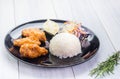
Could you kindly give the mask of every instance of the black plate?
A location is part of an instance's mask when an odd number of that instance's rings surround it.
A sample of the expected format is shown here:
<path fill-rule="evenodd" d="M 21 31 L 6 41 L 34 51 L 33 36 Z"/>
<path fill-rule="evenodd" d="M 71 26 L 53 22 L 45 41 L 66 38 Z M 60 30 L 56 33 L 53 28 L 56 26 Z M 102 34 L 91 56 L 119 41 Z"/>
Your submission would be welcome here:
<path fill-rule="evenodd" d="M 85 30 L 89 33 L 87 35 L 83 35 L 79 38 L 81 42 L 82 48 L 82 54 L 80 54 L 71 58 L 61 59 L 60 59 L 57 57 L 50 54 L 50 51 L 46 56 L 42 56 L 38 58 L 33 59 L 29 59 L 21 57 L 19 53 L 19 48 L 14 46 L 13 45 L 13 40 L 19 38 L 21 35 L 21 30 L 25 28 L 31 27 L 35 27 L 42 28 L 42 24 L 47 20 L 38 20 L 34 21 L 28 22 L 18 26 L 13 29 L 6 35 L 5 40 L 5 45 L 8 50 L 10 54 L 19 60 L 20 60 L 26 63 L 37 66 L 46 67 L 65 67 L 79 64 L 84 62 L 88 60 L 93 57 L 96 53 L 99 47 L 99 41 L 97 37 L 92 31 L 87 28 L 83 26 L 82 26 L 84 30 Z M 65 22 L 67 21 L 61 20 L 55 20 L 51 19 L 61 25 Z M 52 37 L 52 36 L 46 33 L 47 37 L 48 40 L 49 38 L 49 41 Z"/>

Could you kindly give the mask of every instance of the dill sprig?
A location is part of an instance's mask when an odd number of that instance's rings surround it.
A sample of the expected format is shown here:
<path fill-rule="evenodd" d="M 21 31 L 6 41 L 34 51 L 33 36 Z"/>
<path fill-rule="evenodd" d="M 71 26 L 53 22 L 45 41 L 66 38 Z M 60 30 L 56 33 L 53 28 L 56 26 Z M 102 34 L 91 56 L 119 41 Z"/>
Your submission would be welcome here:
<path fill-rule="evenodd" d="M 106 60 L 106 61 L 100 63 L 100 65 L 99 63 L 97 67 L 90 71 L 90 75 L 93 76 L 94 74 L 95 78 L 98 77 L 105 76 L 105 74 L 113 74 L 114 68 L 116 66 L 120 63 L 117 62 L 120 60 L 120 51 L 119 51 L 115 53 Z"/>

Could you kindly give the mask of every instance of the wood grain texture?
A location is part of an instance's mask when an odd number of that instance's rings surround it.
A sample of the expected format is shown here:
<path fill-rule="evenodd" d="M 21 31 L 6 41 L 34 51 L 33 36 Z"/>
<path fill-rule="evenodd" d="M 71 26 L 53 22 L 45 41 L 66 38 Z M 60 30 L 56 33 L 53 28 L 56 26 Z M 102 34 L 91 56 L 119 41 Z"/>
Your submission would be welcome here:
<path fill-rule="evenodd" d="M 14 21 L 14 13 L 13 4 L 13 0 L 0 0 L 0 79 L 18 79 L 18 67 L 17 60 L 12 57 L 12 56 L 8 54 L 8 52 L 5 47 L 4 44 L 4 40 L 5 36 L 10 29 L 11 29 L 15 26 Z"/>
<path fill-rule="evenodd" d="M 24 22 L 34 20 L 50 18 L 55 19 L 56 17 L 56 13 L 55 15 L 54 9 L 52 5 L 52 2 L 49 0 L 35 0 L 37 1 L 29 0 L 15 0 L 15 11 L 16 25 L 18 25 Z M 74 77 L 71 67 L 65 68 L 55 68 L 49 69 L 51 68 L 45 68 L 30 66 L 25 64 L 21 62 L 19 62 L 19 71 L 20 79 L 57 79 L 55 78 L 60 79 L 74 79 Z"/>

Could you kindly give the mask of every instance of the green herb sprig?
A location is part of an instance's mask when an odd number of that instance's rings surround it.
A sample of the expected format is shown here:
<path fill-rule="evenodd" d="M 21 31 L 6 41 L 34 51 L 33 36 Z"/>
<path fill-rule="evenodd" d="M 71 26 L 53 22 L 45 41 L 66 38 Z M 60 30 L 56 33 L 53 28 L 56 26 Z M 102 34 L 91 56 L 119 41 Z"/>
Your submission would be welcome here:
<path fill-rule="evenodd" d="M 94 74 L 95 78 L 103 76 L 105 76 L 105 74 L 111 74 L 112 73 L 113 75 L 114 67 L 118 65 L 118 61 L 120 60 L 120 51 L 119 51 L 115 53 L 106 60 L 106 61 L 100 63 L 100 65 L 99 63 L 97 67 L 90 71 L 90 75 L 93 76 Z"/>

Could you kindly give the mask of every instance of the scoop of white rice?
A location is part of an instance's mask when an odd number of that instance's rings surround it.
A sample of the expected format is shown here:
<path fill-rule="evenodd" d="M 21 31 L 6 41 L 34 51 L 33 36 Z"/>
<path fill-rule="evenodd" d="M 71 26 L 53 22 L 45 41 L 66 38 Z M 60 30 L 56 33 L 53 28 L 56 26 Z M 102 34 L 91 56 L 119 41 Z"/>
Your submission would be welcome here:
<path fill-rule="evenodd" d="M 81 54 L 81 45 L 79 40 L 75 35 L 67 33 L 61 33 L 56 35 L 50 40 L 50 44 L 49 47 L 51 54 L 52 54 L 60 58 L 64 58 L 71 57 L 78 55 L 80 52 Z"/>

